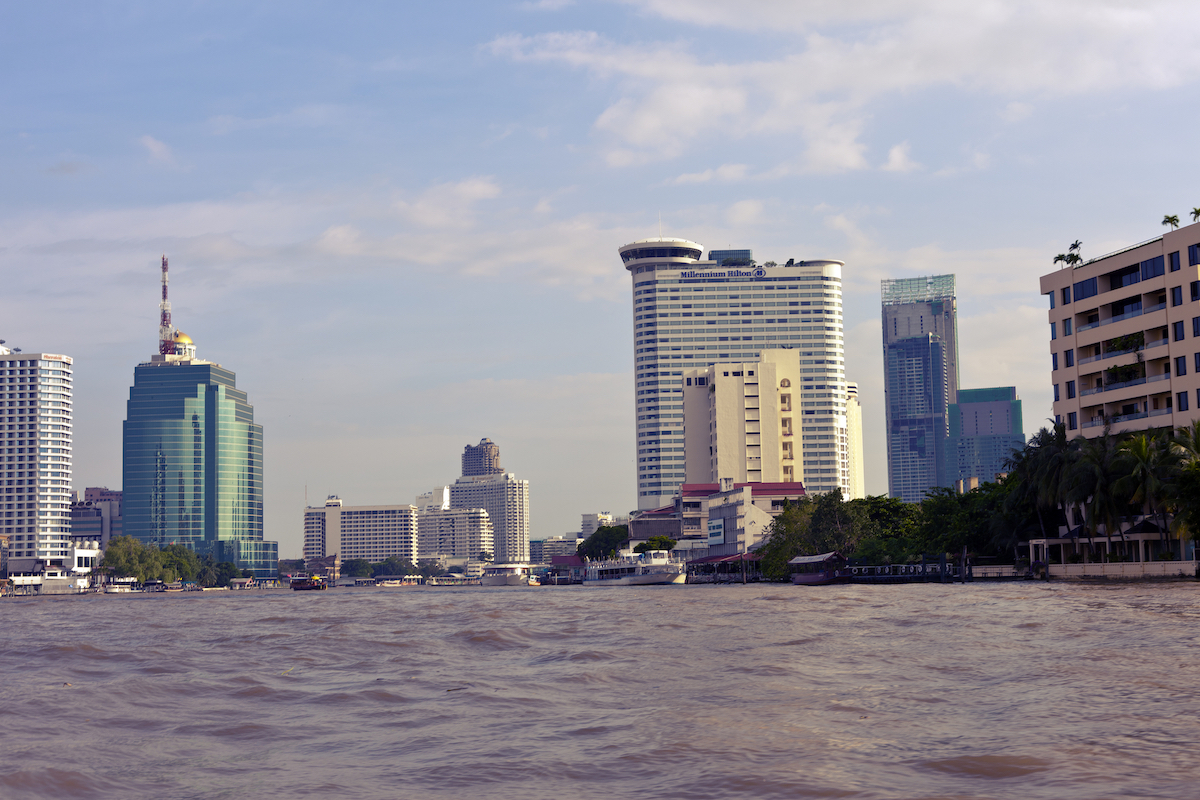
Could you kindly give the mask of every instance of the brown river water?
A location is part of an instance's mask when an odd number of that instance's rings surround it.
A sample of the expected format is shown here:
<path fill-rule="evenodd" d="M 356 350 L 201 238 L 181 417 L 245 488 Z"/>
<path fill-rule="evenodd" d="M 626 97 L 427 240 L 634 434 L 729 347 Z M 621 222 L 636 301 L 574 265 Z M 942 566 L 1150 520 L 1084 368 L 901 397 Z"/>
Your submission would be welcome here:
<path fill-rule="evenodd" d="M 1006 584 L 794 587 L 787 585 L 629 587 L 339 589 L 321 593 L 261 592 L 0 599 L 0 798 L 641 798 L 1200 798 L 1200 583 L 1101 586 L 1031 583 Z"/>

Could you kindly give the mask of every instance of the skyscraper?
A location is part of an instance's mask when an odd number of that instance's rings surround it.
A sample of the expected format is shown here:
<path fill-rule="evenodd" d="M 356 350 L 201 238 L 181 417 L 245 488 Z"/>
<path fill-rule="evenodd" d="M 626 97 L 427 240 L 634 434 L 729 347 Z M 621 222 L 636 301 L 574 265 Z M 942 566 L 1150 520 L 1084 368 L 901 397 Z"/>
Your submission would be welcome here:
<path fill-rule="evenodd" d="M 845 495 L 847 499 L 861 499 L 866 497 L 862 420 L 862 409 L 859 397 L 858 384 L 854 382 L 847 382 L 847 435 L 846 440 L 849 470 L 848 490 Z"/>
<path fill-rule="evenodd" d="M 70 489 L 72 478 L 72 358 L 61 354 L 25 353 L 5 347 L 0 341 L 0 467 L 4 504 L 5 510 L 0 533 L 9 538 L 9 569 L 14 572 L 34 570 L 37 560 L 52 566 L 74 566 L 63 562 L 70 557 Z"/>
<path fill-rule="evenodd" d="M 949 406 L 949 440 L 946 448 L 944 474 L 949 484 L 974 477 L 984 481 L 994 481 L 998 475 L 1007 471 L 1005 465 L 1013 450 L 1022 448 L 1025 443 L 1022 415 L 1022 405 L 1014 386 L 978 389 L 959 389 L 957 401 Z"/>
<path fill-rule="evenodd" d="M 638 509 L 650 509 L 670 505 L 685 476 L 683 405 L 683 371 L 723 363 L 755 361 L 765 348 L 797 349 L 805 378 L 800 389 L 798 423 L 802 433 L 822 432 L 843 437 L 845 430 L 845 378 L 840 261 L 826 260 L 754 264 L 751 250 L 714 251 L 703 261 L 703 245 L 683 239 L 659 238 L 636 241 L 618 249 L 633 282 L 634 350 Z M 835 489 L 841 475 L 814 475 L 813 492 Z"/>
<path fill-rule="evenodd" d="M 889 490 L 890 495 L 908 502 L 920 502 L 929 488 L 950 485 L 943 468 L 947 442 L 949 405 L 956 401 L 959 384 L 955 287 L 953 274 L 882 281 L 882 305 Z"/>
<path fill-rule="evenodd" d="M 277 542 L 263 540 L 263 440 L 246 393 L 236 388 L 235 373 L 215 363 L 197 358 L 195 345 L 185 333 L 174 331 L 175 353 L 158 354 L 136 367 L 123 428 L 123 532 L 147 544 L 182 543 L 202 555 L 212 554 L 218 561 L 230 561 L 262 578 L 277 574 Z"/>
<path fill-rule="evenodd" d="M 479 476 L 505 473 L 500 463 L 500 455 L 498 446 L 489 439 L 484 437 L 477 446 L 466 445 L 462 457 L 462 476 Z"/>
<path fill-rule="evenodd" d="M 503 473 L 490 475 L 461 477 L 449 487 L 451 510 L 467 510 L 484 509 L 491 523 L 494 545 L 494 558 L 497 563 L 520 563 L 528 561 L 530 532 L 529 515 L 529 481 L 517 479 L 514 473 Z"/>

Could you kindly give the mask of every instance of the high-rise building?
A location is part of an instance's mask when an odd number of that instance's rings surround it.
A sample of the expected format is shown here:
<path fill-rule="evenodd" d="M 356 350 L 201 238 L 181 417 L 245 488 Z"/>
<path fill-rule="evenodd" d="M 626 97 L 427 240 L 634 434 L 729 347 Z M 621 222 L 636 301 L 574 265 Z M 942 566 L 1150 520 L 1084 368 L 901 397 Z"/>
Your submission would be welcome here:
<path fill-rule="evenodd" d="M 87 487 L 82 501 L 78 500 L 71 505 L 71 534 L 74 539 L 86 539 L 99 541 L 101 548 L 106 548 L 111 538 L 123 535 L 122 500 L 122 492 L 110 490 L 105 487 Z"/>
<path fill-rule="evenodd" d="M 1054 418 L 1065 425 L 1068 435 L 1090 437 L 1153 428 L 1185 428 L 1200 415 L 1200 263 L 1200 224 L 1191 224 L 1142 243 L 1041 276 L 1041 291 L 1047 298 Z"/>
<path fill-rule="evenodd" d="M 845 380 L 841 280 L 843 262 L 830 260 L 771 262 L 755 266 L 751 250 L 714 251 L 703 261 L 703 245 L 683 239 L 656 237 L 621 246 L 618 251 L 633 282 L 635 398 L 638 509 L 651 509 L 670 505 L 685 476 L 683 401 L 683 371 L 721 363 L 744 363 L 757 359 L 764 349 L 794 348 L 815 387 L 818 377 L 825 388 L 804 393 L 797 423 L 802 434 L 816 428 L 834 428 L 838 414 L 844 419 Z M 838 485 L 832 474 L 809 489 L 824 492 Z"/>
<path fill-rule="evenodd" d="M 415 563 L 418 556 L 418 532 L 417 507 L 410 505 L 344 506 L 339 497 L 330 496 L 322 507 L 305 508 L 304 521 L 304 559 L 322 558 L 336 554 L 344 561 L 351 559 L 365 559 L 372 562 L 379 562 L 392 557 Z"/>
<path fill-rule="evenodd" d="M 957 401 L 949 406 L 949 436 L 944 473 L 950 484 L 976 477 L 981 481 L 995 481 L 998 475 L 1008 472 L 1004 464 L 1011 456 L 1014 449 L 1022 449 L 1025 443 L 1021 405 L 1014 386 L 978 389 L 959 389 Z"/>
<path fill-rule="evenodd" d="M 484 509 L 490 521 L 495 546 L 493 552 L 497 563 L 520 563 L 529 561 L 530 522 L 529 517 L 529 480 L 519 480 L 512 472 L 488 475 L 462 477 L 449 487 L 451 510 L 470 509 Z"/>
<path fill-rule="evenodd" d="M 503 474 L 505 470 L 500 464 L 500 455 L 498 446 L 489 439 L 484 437 L 477 446 L 466 445 L 462 457 L 462 476 L 480 476 L 498 474 Z"/>
<path fill-rule="evenodd" d="M 615 525 L 614 516 L 608 512 L 582 514 L 581 524 L 580 537 L 585 539 L 595 533 L 599 527 Z"/>
<path fill-rule="evenodd" d="M 846 424 L 846 438 L 849 460 L 849 488 L 846 499 L 861 499 L 866 497 L 864 453 L 863 446 L 862 411 L 857 382 L 847 382 Z"/>
<path fill-rule="evenodd" d="M 447 509 L 431 509 L 418 514 L 418 545 L 419 557 L 423 559 L 437 557 L 477 559 L 484 552 L 493 554 L 493 559 L 498 561 L 492 522 L 487 511 L 481 508 L 451 508 Z"/>
<path fill-rule="evenodd" d="M 25 353 L 6 347 L 0 342 L 0 476 L 3 480 L 4 517 L 0 522 L 0 534 L 9 537 L 9 569 L 14 572 L 32 571 L 40 560 L 44 566 L 70 566 L 70 510 L 72 473 L 72 359 L 66 355 L 45 353 Z"/>
<path fill-rule="evenodd" d="M 684 370 L 683 381 L 686 483 L 709 484 L 728 478 L 738 483 L 801 483 L 819 492 L 840 489 L 845 497 L 850 493 L 850 464 L 844 391 L 838 381 L 831 385 L 802 366 L 801 350 L 773 349 L 763 351 L 757 360 L 739 363 L 720 363 L 702 369 Z M 804 424 L 821 416 L 821 424 Z"/>
<path fill-rule="evenodd" d="M 953 274 L 882 281 L 882 308 L 889 489 L 890 496 L 909 502 L 920 502 L 929 488 L 950 485 L 943 469 L 945 448 L 947 443 L 949 406 L 956 401 L 959 382 L 955 283 Z"/>
<path fill-rule="evenodd" d="M 235 373 L 217 364 L 197 357 L 194 342 L 182 332 L 174 332 L 175 354 L 158 354 L 136 367 L 123 430 L 123 531 L 147 544 L 182 543 L 202 555 L 212 554 L 217 560 L 230 561 L 261 578 L 277 574 L 277 542 L 263 540 L 263 437 L 246 393 L 236 388 Z"/>

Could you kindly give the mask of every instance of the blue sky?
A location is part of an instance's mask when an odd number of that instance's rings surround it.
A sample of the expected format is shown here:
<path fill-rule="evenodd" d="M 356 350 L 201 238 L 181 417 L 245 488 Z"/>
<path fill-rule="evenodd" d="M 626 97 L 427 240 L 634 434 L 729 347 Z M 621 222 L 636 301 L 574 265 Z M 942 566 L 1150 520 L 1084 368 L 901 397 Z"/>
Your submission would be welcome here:
<path fill-rule="evenodd" d="M 134 365 L 155 351 L 159 255 L 170 256 L 175 323 L 195 339 L 201 355 L 235 370 L 265 429 L 267 530 L 286 556 L 299 554 L 302 506 L 335 492 L 352 504 L 402 502 L 458 476 L 461 447 L 487 436 L 499 443 L 505 467 L 530 480 L 535 538 L 577 530 L 580 513 L 635 508 L 630 297 L 617 246 L 662 231 L 713 246 L 752 246 L 759 261 L 830 257 L 845 261 L 847 374 L 863 388 L 869 491 L 885 493 L 878 280 L 951 271 L 958 276 L 963 387 L 1017 385 L 1030 432 L 1051 412 L 1045 314 L 1036 279 L 1078 237 L 1086 258 L 1158 235 L 1163 214 L 1187 216 L 1197 204 L 1200 8 L 1187 2 L 804 3 L 655 0 L 604 2 L 545 1 L 520 3 L 51 3 L 5 8 L 0 18 L 0 337 L 28 351 L 63 352 L 76 358 L 75 486 L 120 485 L 120 425 Z"/>

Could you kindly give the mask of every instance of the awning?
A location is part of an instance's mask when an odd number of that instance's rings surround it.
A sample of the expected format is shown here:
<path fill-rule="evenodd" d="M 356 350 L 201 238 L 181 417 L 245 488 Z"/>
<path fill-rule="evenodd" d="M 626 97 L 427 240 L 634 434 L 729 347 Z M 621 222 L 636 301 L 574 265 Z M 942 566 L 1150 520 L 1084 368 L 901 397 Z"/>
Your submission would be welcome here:
<path fill-rule="evenodd" d="M 811 556 L 798 556 L 788 561 L 789 564 L 803 564 L 820 563 L 832 560 L 847 560 L 838 552 L 837 551 Z"/>

